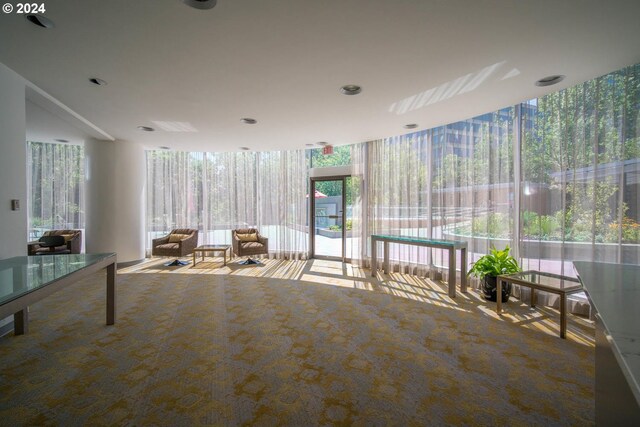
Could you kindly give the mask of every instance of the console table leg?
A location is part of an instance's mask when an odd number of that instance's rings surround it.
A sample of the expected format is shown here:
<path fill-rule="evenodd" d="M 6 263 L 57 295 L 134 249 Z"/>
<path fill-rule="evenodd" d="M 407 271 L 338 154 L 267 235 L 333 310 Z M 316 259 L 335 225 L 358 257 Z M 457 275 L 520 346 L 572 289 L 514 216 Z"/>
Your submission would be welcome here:
<path fill-rule="evenodd" d="M 567 322 L 566 317 L 566 293 L 565 295 L 564 293 L 560 295 L 560 337 L 565 339 L 566 335 Z"/>
<path fill-rule="evenodd" d="M 372 238 L 371 241 L 371 273 L 372 277 L 376 277 L 377 263 L 377 240 L 376 240 Z"/>
<path fill-rule="evenodd" d="M 385 274 L 389 274 L 390 263 L 389 259 L 390 255 L 389 254 L 389 242 L 385 241 L 383 243 L 383 270 Z"/>
<path fill-rule="evenodd" d="M 467 262 L 467 249 L 465 248 L 461 248 L 461 292 L 466 293 L 467 291 L 467 268 L 466 270 Z"/>
<path fill-rule="evenodd" d="M 449 278 L 448 282 L 449 286 L 449 291 L 448 293 L 450 298 L 455 298 L 456 294 L 456 254 L 454 248 L 449 248 Z"/>

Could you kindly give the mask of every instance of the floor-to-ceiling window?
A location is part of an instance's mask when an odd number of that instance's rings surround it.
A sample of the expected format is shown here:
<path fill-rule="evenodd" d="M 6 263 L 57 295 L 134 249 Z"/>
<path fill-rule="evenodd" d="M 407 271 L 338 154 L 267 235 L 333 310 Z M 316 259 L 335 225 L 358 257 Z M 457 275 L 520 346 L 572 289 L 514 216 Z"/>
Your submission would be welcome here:
<path fill-rule="evenodd" d="M 510 245 L 524 267 L 572 275 L 571 261 L 582 260 L 634 263 L 640 262 L 640 64 L 519 105 L 441 127 L 352 146 L 355 175 L 364 180 L 366 191 L 361 198 L 366 200 L 359 218 L 365 223 L 357 228 L 363 241 L 372 233 L 389 233 L 438 238 L 464 239 L 468 242 L 471 254 L 470 261 L 487 252 L 492 245 L 500 248 Z M 391 256 L 396 268 L 406 271 L 419 271 L 431 265 L 446 266 L 447 258 L 437 250 L 392 245 Z M 369 252 L 366 244 L 354 258 L 367 264 Z"/>
<path fill-rule="evenodd" d="M 571 260 L 583 260 L 635 263 L 640 261 L 638 246 L 640 242 L 639 206 L 640 160 L 640 66 L 636 65 L 529 102 L 523 110 L 522 168 L 521 253 L 526 268 L 538 268 L 572 274 Z"/>
<path fill-rule="evenodd" d="M 308 244 L 306 221 L 307 162 L 305 151 L 218 153 L 159 151 L 147 151 L 147 158 L 147 223 L 148 249 L 151 245 L 151 239 L 167 233 L 174 228 L 195 228 L 199 230 L 199 242 L 210 244 L 231 243 L 231 230 L 237 228 L 258 227 L 263 235 L 269 238 L 269 253 L 275 257 L 294 258 L 306 256 Z"/>
<path fill-rule="evenodd" d="M 319 150 L 270 152 L 206 153 L 148 152 L 148 225 L 150 238 L 175 226 L 197 227 L 203 231 L 201 241 L 209 243 L 228 242 L 230 228 L 256 224 L 273 239 L 276 253 L 306 254 L 308 247 L 308 168 L 352 164 L 352 179 L 345 196 L 350 206 L 344 226 L 351 230 L 346 249 L 353 261 L 367 265 L 369 256 L 368 237 L 374 233 L 391 233 L 436 238 L 465 239 L 471 251 L 470 262 L 493 247 L 510 245 L 524 267 L 573 275 L 570 261 L 582 259 L 632 263 L 640 263 L 640 64 L 549 95 L 467 120 L 419 132 L 336 148 L 334 155 L 324 156 Z M 422 271 L 431 266 L 446 267 L 447 258 L 437 250 L 399 246 L 392 248 L 391 258 L 397 268 L 407 271 Z M 333 195 L 330 181 L 318 189 L 326 199 Z"/>
<path fill-rule="evenodd" d="M 41 236 L 44 231 L 55 229 L 84 229 L 84 150 L 81 145 L 33 142 L 27 142 L 27 169 L 28 189 L 27 200 L 28 240 L 35 240 Z"/>

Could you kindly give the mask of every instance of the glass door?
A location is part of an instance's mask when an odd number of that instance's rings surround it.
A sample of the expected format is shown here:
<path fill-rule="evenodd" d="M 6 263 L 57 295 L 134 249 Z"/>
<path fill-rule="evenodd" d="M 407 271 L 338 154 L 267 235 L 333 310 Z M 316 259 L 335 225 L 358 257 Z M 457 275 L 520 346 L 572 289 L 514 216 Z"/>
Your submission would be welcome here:
<path fill-rule="evenodd" d="M 311 200 L 311 245 L 312 251 L 311 256 L 315 258 L 331 259 L 345 261 L 345 211 L 344 207 L 345 177 L 334 177 L 330 178 L 311 178 L 311 192 L 313 196 Z"/>

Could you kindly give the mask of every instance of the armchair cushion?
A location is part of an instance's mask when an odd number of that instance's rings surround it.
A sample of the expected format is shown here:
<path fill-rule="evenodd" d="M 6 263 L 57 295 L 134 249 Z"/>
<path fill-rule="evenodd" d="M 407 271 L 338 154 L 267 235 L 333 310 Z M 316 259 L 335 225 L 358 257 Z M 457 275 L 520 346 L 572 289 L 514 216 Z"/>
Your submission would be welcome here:
<path fill-rule="evenodd" d="M 183 240 L 190 236 L 187 234 L 180 234 L 176 233 L 174 234 L 170 234 L 169 237 L 169 243 L 178 243 Z"/>
<path fill-rule="evenodd" d="M 241 242 L 258 242 L 258 234 L 256 233 L 248 233 L 246 234 L 237 234 L 238 237 Z"/>

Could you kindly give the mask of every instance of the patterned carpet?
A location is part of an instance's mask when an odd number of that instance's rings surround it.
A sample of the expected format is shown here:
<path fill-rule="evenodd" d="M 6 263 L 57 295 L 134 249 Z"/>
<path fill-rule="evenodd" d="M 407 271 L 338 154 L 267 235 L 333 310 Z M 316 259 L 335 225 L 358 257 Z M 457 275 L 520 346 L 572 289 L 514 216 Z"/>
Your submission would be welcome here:
<path fill-rule="evenodd" d="M 557 337 L 558 314 L 550 309 L 531 310 L 517 300 L 507 303 L 503 317 L 496 317 L 493 304 L 482 301 L 474 291 L 450 300 L 442 283 L 398 274 L 370 280 L 365 272 L 344 264 L 316 261 L 267 261 L 263 267 L 222 266 L 217 262 L 201 262 L 195 266 L 166 268 L 156 261 L 119 272 L 117 325 L 105 326 L 104 274 L 98 274 L 51 296 L 30 308 L 30 334 L 0 338 L 0 425 L 233 425 L 399 425 L 592 425 L 594 421 L 594 365 L 593 326 L 587 321 L 569 315 L 568 340 Z"/>

